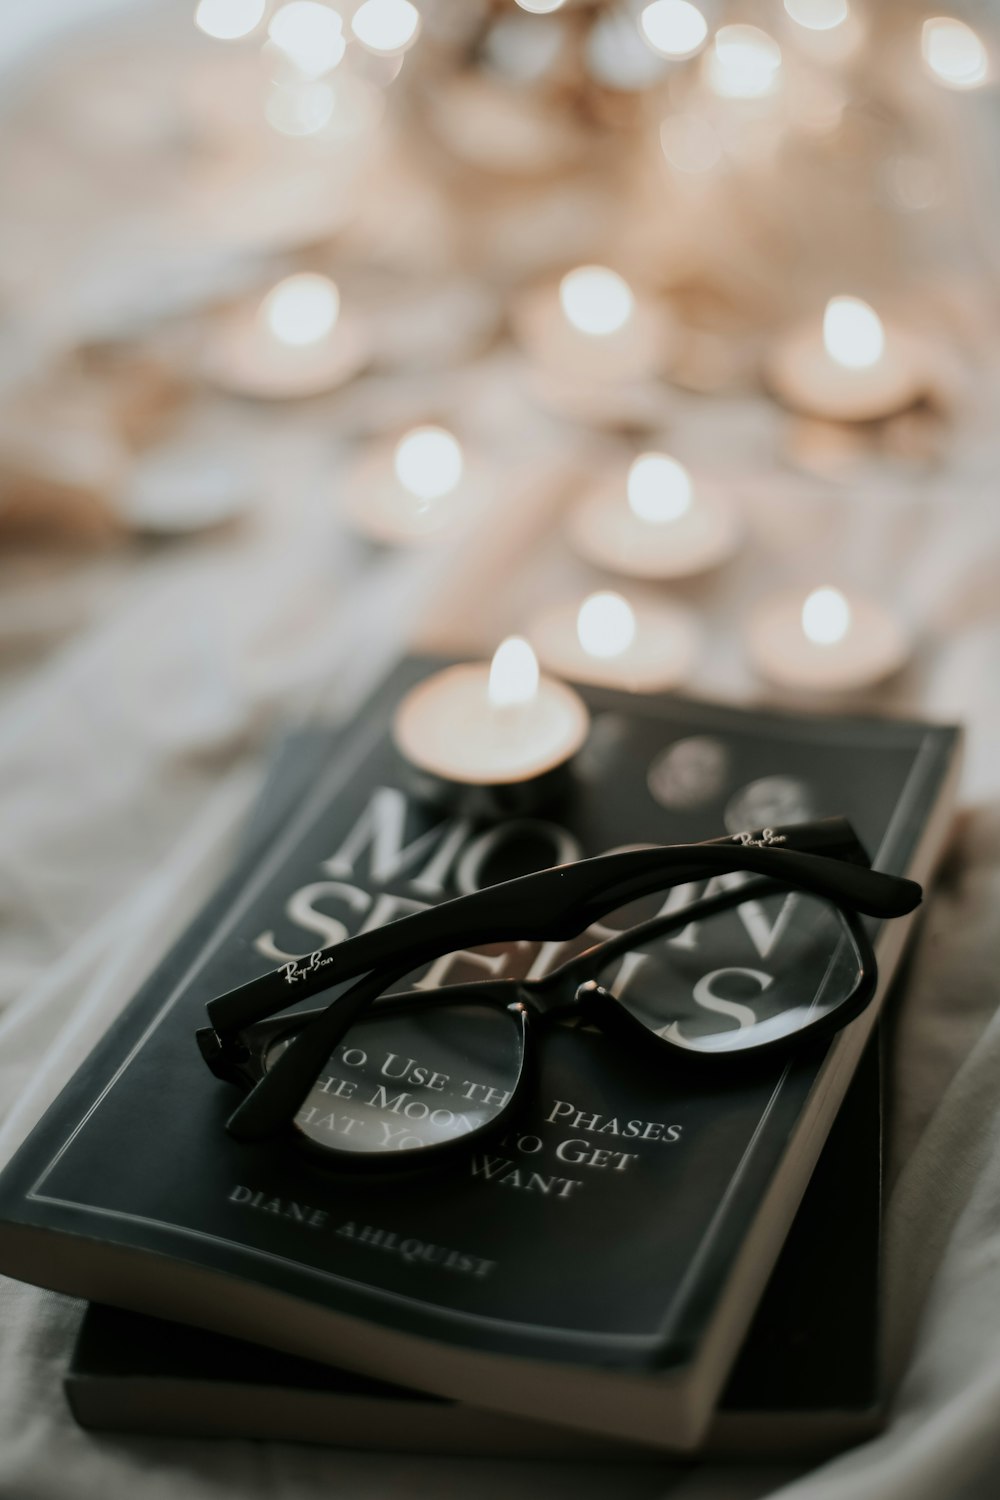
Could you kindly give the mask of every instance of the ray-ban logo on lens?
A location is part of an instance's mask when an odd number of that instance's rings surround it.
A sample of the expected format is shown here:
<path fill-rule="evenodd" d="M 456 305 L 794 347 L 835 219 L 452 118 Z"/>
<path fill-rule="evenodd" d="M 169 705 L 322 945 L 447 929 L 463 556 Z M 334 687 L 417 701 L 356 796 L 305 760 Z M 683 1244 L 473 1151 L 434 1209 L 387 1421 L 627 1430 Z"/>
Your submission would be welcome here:
<path fill-rule="evenodd" d="M 744 847 L 762 848 L 780 845 L 786 842 L 786 836 L 776 834 L 772 828 L 764 828 L 759 837 L 755 838 L 752 832 L 747 831 L 738 833 L 733 835 L 733 842 L 737 843 Z"/>

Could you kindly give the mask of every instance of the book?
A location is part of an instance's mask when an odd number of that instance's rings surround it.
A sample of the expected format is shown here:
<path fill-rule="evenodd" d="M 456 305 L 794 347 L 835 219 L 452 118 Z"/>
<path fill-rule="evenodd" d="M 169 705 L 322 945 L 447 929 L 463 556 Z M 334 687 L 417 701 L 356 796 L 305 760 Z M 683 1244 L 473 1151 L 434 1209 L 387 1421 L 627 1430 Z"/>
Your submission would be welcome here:
<path fill-rule="evenodd" d="M 957 773 L 959 736 L 954 729 L 895 721 L 757 714 L 700 703 L 587 690 L 595 725 L 565 801 L 542 816 L 483 825 L 410 797 L 387 729 L 401 694 L 440 663 L 406 660 L 332 749 L 330 763 L 275 837 L 242 864 L 74 1077 L 0 1178 L 0 1271 L 66 1292 L 209 1329 L 496 1411 L 680 1450 L 700 1442 L 878 1012 L 879 999 L 831 1041 L 806 1047 L 785 1061 L 762 1060 L 736 1077 L 670 1076 L 588 1028 L 553 1027 L 546 1037 L 534 1099 L 506 1148 L 473 1154 L 460 1172 L 372 1179 L 332 1173 L 282 1139 L 247 1147 L 223 1130 L 236 1096 L 208 1075 L 193 1041 L 207 998 L 356 929 L 530 869 L 632 843 L 672 843 L 833 813 L 849 817 L 879 868 L 927 882 L 944 842 Z M 884 994 L 911 923 L 872 924 Z M 743 938 L 760 961 L 776 933 L 747 924 Z M 539 955 L 514 944 L 502 961 L 530 965 Z"/>
<path fill-rule="evenodd" d="M 650 1457 L 650 1448 L 497 1413 L 142 1314 L 91 1303 L 84 1315 L 63 1384 L 74 1419 L 86 1429 L 160 1436 L 267 1439 L 385 1450 L 506 1457 L 584 1457 L 619 1462 Z M 879 1035 L 868 1046 L 835 1122 L 700 1450 L 710 1455 L 818 1456 L 862 1440 L 878 1429 L 880 1414 L 878 1315 L 882 1127 Z"/>
<path fill-rule="evenodd" d="M 650 1449 L 499 1414 L 183 1325 L 92 1303 L 82 1321 L 63 1385 L 76 1422 L 89 1429 L 162 1436 L 269 1439 L 399 1451 L 500 1456 L 587 1456 L 616 1462 L 648 1457 Z M 881 1215 L 882 1075 L 879 1034 L 868 1046 L 825 1147 L 700 1450 L 713 1454 L 818 1454 L 833 1451 L 877 1431 L 880 1414 L 878 1299 Z M 333 745 L 328 729 L 295 731 L 281 742 L 242 841 L 246 859 L 268 839 L 327 762 Z"/>

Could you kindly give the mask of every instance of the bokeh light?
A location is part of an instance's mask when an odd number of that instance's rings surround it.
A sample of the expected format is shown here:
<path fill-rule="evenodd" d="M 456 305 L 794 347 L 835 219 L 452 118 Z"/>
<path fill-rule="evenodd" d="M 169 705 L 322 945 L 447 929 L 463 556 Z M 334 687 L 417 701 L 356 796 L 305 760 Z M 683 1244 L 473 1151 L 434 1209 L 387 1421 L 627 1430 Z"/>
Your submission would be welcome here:
<path fill-rule="evenodd" d="M 330 334 L 339 317 L 340 299 L 338 288 L 329 278 L 315 273 L 298 273 L 279 282 L 266 296 L 261 308 L 265 324 L 279 343 L 294 347 L 303 347 L 320 342 Z"/>
<path fill-rule="evenodd" d="M 861 369 L 875 364 L 882 356 L 885 346 L 885 335 L 881 319 L 869 304 L 858 298 L 847 296 L 838 296 L 829 300 L 825 309 L 823 321 L 823 341 L 827 352 L 836 363 L 851 369 Z"/>
<path fill-rule="evenodd" d="M 802 629 L 808 640 L 817 645 L 825 646 L 834 645 L 844 639 L 850 627 L 851 613 L 849 604 L 843 593 L 832 587 L 824 586 L 812 591 L 804 601 L 801 614 Z"/>
<path fill-rule="evenodd" d="M 628 472 L 626 487 L 629 507 L 636 517 L 651 524 L 663 524 L 678 520 L 691 508 L 693 497 L 693 488 L 690 474 L 682 464 L 668 455 L 657 453 L 646 453 L 634 460 Z"/>
<path fill-rule="evenodd" d="M 616 271 L 600 266 L 584 266 L 567 273 L 562 279 L 559 290 L 560 302 L 566 318 L 572 326 L 581 332 L 596 336 L 612 334 L 625 326 L 634 311 L 634 297 L 628 284 Z"/>

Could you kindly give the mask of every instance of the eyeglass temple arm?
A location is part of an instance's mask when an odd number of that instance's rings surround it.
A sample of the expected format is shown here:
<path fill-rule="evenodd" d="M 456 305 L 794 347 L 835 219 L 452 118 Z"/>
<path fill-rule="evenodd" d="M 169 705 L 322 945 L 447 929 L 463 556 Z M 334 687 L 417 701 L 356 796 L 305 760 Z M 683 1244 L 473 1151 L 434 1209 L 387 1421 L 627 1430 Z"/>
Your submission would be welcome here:
<path fill-rule="evenodd" d="M 595 964 L 604 964 L 671 932 L 705 920 L 735 906 L 777 895 L 790 895 L 788 889 L 772 880 L 760 877 L 756 878 L 710 897 L 703 898 L 658 915 L 591 946 L 549 971 L 540 979 L 528 986 L 540 992 L 570 984 L 575 976 L 591 977 Z"/>
<path fill-rule="evenodd" d="M 321 951 L 322 965 L 298 972 L 294 985 L 286 983 L 288 966 L 267 973 L 207 1003 L 210 1022 L 220 1034 L 233 1031 L 387 962 L 413 968 L 424 952 L 446 952 L 449 943 L 466 948 L 515 939 L 568 939 L 585 930 L 597 917 L 664 884 L 676 884 L 740 870 L 771 877 L 786 885 L 827 897 L 867 915 L 884 917 L 904 914 L 918 905 L 922 890 L 913 882 L 875 872 L 859 862 L 864 852 L 846 819 L 832 819 L 771 832 L 770 845 L 742 843 L 731 838 L 694 845 L 662 846 L 606 855 L 521 877 L 445 903 Z M 797 847 L 802 843 L 822 847 L 821 855 Z M 843 851 L 838 859 L 829 857 L 834 847 Z"/>

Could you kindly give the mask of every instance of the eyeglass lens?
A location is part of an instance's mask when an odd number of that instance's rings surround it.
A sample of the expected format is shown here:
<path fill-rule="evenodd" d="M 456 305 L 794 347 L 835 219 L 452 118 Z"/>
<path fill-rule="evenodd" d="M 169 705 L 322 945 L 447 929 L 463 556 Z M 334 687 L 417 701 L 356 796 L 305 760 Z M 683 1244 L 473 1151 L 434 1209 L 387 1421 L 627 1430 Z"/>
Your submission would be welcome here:
<path fill-rule="evenodd" d="M 444 955 L 421 974 L 392 988 L 406 999 L 383 997 L 364 1020 L 355 1024 L 319 1074 L 294 1122 L 312 1144 L 356 1157 L 419 1151 L 470 1136 L 492 1125 L 510 1101 L 520 1079 L 524 1061 L 521 1022 L 503 1003 L 478 1002 L 470 980 L 543 976 L 578 949 L 652 922 L 653 932 L 639 932 L 627 951 L 608 959 L 599 952 L 574 970 L 574 987 L 589 978 L 597 982 L 652 1036 L 693 1053 L 710 1054 L 744 1052 L 793 1035 L 843 1005 L 857 990 L 862 960 L 854 937 L 840 910 L 822 899 L 791 891 L 777 891 L 657 932 L 655 921 L 675 914 L 684 896 L 667 889 L 609 914 L 576 945 L 535 945 Z M 270 1069 L 295 1035 L 293 1027 L 269 1046 L 263 1064 Z"/>
<path fill-rule="evenodd" d="M 743 902 L 641 942 L 588 975 L 615 996 L 632 1017 L 657 1036 L 689 1051 L 713 1054 L 746 1051 L 793 1035 L 843 1005 L 858 989 L 862 957 L 841 910 L 820 898 L 788 890 Z M 676 908 L 676 896 L 667 891 L 610 915 L 602 925 L 609 931 L 626 929 Z"/>

